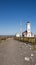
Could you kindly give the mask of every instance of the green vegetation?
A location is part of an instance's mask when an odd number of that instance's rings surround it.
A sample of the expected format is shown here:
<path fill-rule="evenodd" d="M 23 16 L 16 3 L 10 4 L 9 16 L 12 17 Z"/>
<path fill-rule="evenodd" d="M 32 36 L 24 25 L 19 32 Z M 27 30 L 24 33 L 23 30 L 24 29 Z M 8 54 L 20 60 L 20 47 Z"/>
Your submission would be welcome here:
<path fill-rule="evenodd" d="M 27 42 L 32 44 L 35 45 L 36 43 L 36 38 L 34 37 L 29 37 L 31 38 L 27 37 L 14 37 L 14 39 L 24 42 L 26 42 L 27 44 Z"/>
<path fill-rule="evenodd" d="M 36 45 L 33 45 L 33 46 L 32 50 L 36 50 Z"/>
<path fill-rule="evenodd" d="M 14 39 L 22 42 L 29 43 L 30 45 L 30 42 L 33 47 L 32 50 L 36 50 L 36 38 L 34 37 L 29 37 L 31 38 L 27 37 L 29 38 L 25 37 L 14 37 Z"/>

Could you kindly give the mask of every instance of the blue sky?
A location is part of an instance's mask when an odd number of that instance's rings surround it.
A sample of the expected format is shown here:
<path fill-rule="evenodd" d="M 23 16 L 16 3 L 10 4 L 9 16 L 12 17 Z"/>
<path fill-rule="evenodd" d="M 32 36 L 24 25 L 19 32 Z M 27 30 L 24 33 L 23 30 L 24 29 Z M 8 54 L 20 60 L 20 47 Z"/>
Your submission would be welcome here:
<path fill-rule="evenodd" d="M 17 32 L 20 32 L 20 21 L 22 21 L 22 33 L 26 28 L 26 22 L 29 21 L 31 22 L 31 29 L 34 34 L 36 34 L 36 0 L 0 0 L 0 35 L 13 35 Z"/>

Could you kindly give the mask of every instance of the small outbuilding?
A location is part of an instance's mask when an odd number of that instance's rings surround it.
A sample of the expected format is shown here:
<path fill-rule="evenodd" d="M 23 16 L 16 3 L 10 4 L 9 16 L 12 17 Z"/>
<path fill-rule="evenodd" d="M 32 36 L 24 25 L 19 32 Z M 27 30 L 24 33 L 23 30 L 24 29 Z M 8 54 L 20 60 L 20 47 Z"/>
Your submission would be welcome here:
<path fill-rule="evenodd" d="M 20 34 L 18 33 L 16 33 L 16 37 L 20 37 Z"/>

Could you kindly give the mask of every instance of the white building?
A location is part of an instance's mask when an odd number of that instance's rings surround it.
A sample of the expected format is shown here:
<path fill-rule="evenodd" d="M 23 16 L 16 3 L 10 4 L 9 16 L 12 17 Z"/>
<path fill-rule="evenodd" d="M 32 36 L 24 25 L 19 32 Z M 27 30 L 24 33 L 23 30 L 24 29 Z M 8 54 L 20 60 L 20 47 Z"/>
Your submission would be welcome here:
<path fill-rule="evenodd" d="M 20 37 L 20 34 L 18 33 L 16 33 L 16 37 Z"/>
<path fill-rule="evenodd" d="M 31 37 L 32 36 L 31 31 L 31 26 L 30 22 L 27 22 L 27 37 Z"/>
<path fill-rule="evenodd" d="M 33 33 L 31 31 L 31 26 L 30 22 L 27 22 L 26 27 L 26 31 L 25 31 L 21 34 L 25 37 L 34 37 Z"/>

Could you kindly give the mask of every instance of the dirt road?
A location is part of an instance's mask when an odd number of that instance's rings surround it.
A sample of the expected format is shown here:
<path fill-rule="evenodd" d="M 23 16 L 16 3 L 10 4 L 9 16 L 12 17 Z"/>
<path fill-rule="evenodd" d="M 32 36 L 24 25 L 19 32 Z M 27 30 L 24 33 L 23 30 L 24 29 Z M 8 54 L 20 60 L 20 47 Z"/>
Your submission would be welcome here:
<path fill-rule="evenodd" d="M 26 44 L 22 42 L 17 41 L 15 40 L 9 39 L 5 41 L 1 41 L 3 42 L 0 44 L 0 65 L 36 65 L 36 51 L 31 50 L 32 46 L 28 44 Z"/>

